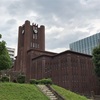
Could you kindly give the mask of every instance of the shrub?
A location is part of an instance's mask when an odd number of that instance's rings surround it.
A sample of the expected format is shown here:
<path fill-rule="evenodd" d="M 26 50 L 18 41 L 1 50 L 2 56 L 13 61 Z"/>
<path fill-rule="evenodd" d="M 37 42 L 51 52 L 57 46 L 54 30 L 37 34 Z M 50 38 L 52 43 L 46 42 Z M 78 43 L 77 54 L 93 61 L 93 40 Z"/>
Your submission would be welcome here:
<path fill-rule="evenodd" d="M 2 82 L 9 82 L 10 80 L 8 76 L 3 76 L 0 80 Z"/>
<path fill-rule="evenodd" d="M 42 79 L 41 82 L 41 84 L 52 84 L 52 80 L 50 79 Z"/>
<path fill-rule="evenodd" d="M 48 79 L 47 80 L 47 84 L 52 84 L 52 80 L 50 78 Z"/>
<path fill-rule="evenodd" d="M 40 84 L 46 84 L 47 83 L 47 79 L 42 79 Z"/>
<path fill-rule="evenodd" d="M 34 79 L 30 79 L 30 84 L 38 84 L 40 82 L 38 80 Z"/>
<path fill-rule="evenodd" d="M 17 82 L 20 83 L 25 83 L 25 75 L 19 75 L 17 78 Z"/>
<path fill-rule="evenodd" d="M 16 79 L 14 79 L 13 82 L 16 83 L 17 83 Z"/>
<path fill-rule="evenodd" d="M 42 80 L 31 79 L 30 82 L 30 84 L 52 84 L 52 80 L 50 79 L 40 79 Z"/>

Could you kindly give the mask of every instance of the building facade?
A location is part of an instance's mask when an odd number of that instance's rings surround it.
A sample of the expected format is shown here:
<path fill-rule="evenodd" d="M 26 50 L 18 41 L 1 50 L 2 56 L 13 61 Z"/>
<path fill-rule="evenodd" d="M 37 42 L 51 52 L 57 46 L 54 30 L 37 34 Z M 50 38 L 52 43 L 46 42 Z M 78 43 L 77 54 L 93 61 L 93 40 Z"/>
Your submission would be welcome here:
<path fill-rule="evenodd" d="M 16 49 L 7 47 L 7 49 L 11 59 L 13 60 L 11 61 L 14 61 L 15 55 L 15 50 Z"/>
<path fill-rule="evenodd" d="M 58 54 L 59 53 L 56 53 L 45 51 L 45 28 L 43 25 L 39 27 L 35 24 L 30 25 L 30 23 L 29 21 L 25 21 L 25 24 L 19 27 L 18 46 L 18 51 L 15 63 L 13 70 L 14 72 L 18 72 L 22 73 L 26 75 L 26 80 L 28 83 L 30 79 L 34 79 L 51 78 L 53 81 L 53 83 L 58 85 L 75 92 L 83 94 L 88 95 L 93 91 L 96 93 L 94 94 L 99 94 L 100 92 L 99 82 L 94 72 L 94 66 L 92 62 L 92 56 L 76 52 L 68 50 L 69 51 L 62 52 Z"/>
<path fill-rule="evenodd" d="M 91 55 L 92 53 L 93 48 L 99 45 L 100 45 L 100 33 L 96 33 L 98 34 L 95 34 L 86 38 L 80 40 L 72 43 L 70 45 L 70 50 L 82 53 Z"/>
<path fill-rule="evenodd" d="M 68 51 L 63 52 L 53 56 L 43 55 L 37 57 L 32 59 L 33 64 L 32 64 L 31 68 L 31 72 L 29 73 L 36 72 L 30 75 L 30 79 L 36 79 L 47 78 L 51 78 L 53 81 L 53 83 L 58 85 L 75 92 L 78 93 L 84 94 L 85 95 L 89 95 L 91 91 L 94 91 L 96 95 L 97 94 L 100 92 L 99 89 L 100 89 L 99 84 L 100 84 L 96 76 L 95 75 L 94 70 L 94 66 L 92 62 L 92 56 L 79 53 L 68 50 Z"/>

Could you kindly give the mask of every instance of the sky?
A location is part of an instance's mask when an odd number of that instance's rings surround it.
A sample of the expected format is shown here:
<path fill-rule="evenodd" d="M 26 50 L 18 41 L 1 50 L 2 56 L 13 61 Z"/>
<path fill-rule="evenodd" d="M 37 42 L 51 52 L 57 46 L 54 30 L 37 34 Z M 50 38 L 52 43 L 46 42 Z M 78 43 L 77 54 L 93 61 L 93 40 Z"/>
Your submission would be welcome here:
<path fill-rule="evenodd" d="M 89 36 L 96 33 L 100 32 L 100 0 L 0 0 L 0 34 L 2 34 L 2 39 L 6 41 L 7 45 L 7 47 L 15 48 L 17 53 L 18 32 L 18 27 L 24 24 L 25 20 L 29 20 L 31 23 L 35 23 L 39 25 L 43 25 L 45 26 L 45 30 L 46 50 L 48 51 L 57 52 L 61 52 L 66 50 L 69 49 L 69 44 L 78 40 Z"/>

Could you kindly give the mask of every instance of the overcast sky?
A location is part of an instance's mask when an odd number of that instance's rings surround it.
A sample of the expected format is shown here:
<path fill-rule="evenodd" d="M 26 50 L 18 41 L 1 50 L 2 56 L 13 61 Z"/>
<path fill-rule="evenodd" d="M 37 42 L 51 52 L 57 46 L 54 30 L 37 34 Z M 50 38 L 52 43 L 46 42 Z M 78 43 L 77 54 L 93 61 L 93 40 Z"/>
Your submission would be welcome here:
<path fill-rule="evenodd" d="M 17 48 L 18 30 L 18 26 L 20 26 L 24 24 L 25 20 L 30 20 L 31 24 L 33 22 L 38 24 L 39 25 L 44 25 L 46 28 L 46 50 L 57 52 L 60 52 L 69 48 L 69 44 L 73 42 L 99 32 L 100 32 L 100 0 L 0 0 L 0 33 L 2 34 L 3 38 L 6 42 L 8 47 Z"/>

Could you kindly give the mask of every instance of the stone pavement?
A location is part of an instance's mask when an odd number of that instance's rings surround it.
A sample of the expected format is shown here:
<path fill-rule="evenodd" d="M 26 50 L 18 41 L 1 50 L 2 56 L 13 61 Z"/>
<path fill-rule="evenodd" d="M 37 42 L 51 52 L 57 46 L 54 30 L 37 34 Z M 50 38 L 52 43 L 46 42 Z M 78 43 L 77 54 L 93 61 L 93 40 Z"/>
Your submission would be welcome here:
<path fill-rule="evenodd" d="M 38 85 L 37 84 L 38 88 L 40 88 L 42 92 L 50 98 L 50 100 L 58 100 L 58 98 L 51 92 L 53 91 L 50 91 L 48 87 L 45 85 Z"/>

